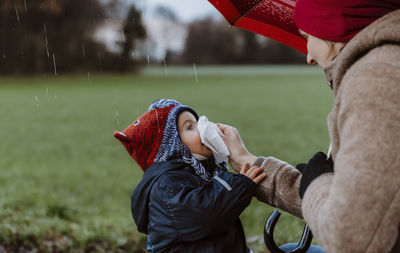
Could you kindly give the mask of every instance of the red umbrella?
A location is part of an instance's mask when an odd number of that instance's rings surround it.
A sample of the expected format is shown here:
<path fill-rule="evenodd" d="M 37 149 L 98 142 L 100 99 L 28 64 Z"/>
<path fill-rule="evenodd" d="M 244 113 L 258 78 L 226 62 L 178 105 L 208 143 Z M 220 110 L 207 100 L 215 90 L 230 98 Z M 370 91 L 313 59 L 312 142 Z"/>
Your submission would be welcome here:
<path fill-rule="evenodd" d="M 296 0 L 208 0 L 217 9 L 218 9 L 231 25 L 245 29 L 265 36 L 278 41 L 306 54 L 307 53 L 306 40 L 300 35 L 296 26 L 292 18 L 294 13 L 294 7 L 296 3 Z"/>

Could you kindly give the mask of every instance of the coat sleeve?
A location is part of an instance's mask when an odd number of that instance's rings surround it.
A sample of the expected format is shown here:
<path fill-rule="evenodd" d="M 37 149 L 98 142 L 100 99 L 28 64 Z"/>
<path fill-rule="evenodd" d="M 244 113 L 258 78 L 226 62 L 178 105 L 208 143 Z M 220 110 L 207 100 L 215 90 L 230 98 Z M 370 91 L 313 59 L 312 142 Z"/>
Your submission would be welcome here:
<path fill-rule="evenodd" d="M 301 200 L 299 194 L 299 189 L 301 174 L 297 169 L 287 163 L 272 157 L 266 157 L 261 163 L 261 165 L 256 164 L 262 167 L 267 176 L 260 184 L 256 186 L 255 196 L 258 200 L 288 212 L 302 219 L 301 206 Z M 260 158 L 256 160 L 262 160 L 261 156 Z"/>
<path fill-rule="evenodd" d="M 313 181 L 305 193 L 302 205 L 303 214 L 319 244 L 328 252 L 389 252 L 398 234 L 397 228 L 400 215 L 399 209 L 400 145 L 400 72 L 388 64 L 371 63 L 348 72 L 343 80 L 337 95 L 340 99 L 338 110 L 337 126 L 339 142 L 334 158 L 334 168 L 335 174 L 322 176 Z"/>
<path fill-rule="evenodd" d="M 168 180 L 163 180 L 163 184 L 158 186 L 160 191 L 163 191 L 163 199 L 159 199 L 167 209 L 166 214 L 170 220 L 170 224 L 174 229 L 180 240 L 187 241 L 192 241 L 204 238 L 205 235 L 214 235 L 228 230 L 237 219 L 242 212 L 250 203 L 256 184 L 246 176 L 234 174 L 226 171 L 221 171 L 218 176 L 213 178 L 210 182 L 206 183 L 200 185 L 189 181 L 185 172 L 172 174 L 168 175 Z"/>

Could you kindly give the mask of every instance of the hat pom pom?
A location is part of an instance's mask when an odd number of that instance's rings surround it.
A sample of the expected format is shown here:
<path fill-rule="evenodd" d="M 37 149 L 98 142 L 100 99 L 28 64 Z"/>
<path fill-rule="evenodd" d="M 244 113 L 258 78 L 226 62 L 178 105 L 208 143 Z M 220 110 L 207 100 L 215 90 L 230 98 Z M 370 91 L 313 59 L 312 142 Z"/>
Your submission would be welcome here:
<path fill-rule="evenodd" d="M 148 111 L 155 110 L 153 109 L 165 108 L 174 105 L 175 105 L 180 103 L 175 100 L 171 99 L 160 99 L 154 102 L 149 106 Z"/>

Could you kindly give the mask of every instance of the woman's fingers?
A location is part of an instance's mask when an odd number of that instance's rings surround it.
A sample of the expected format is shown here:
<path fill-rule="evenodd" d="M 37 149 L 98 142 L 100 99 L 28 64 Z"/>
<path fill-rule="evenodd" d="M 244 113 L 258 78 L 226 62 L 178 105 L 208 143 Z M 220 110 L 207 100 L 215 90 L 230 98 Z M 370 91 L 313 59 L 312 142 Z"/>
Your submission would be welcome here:
<path fill-rule="evenodd" d="M 231 126 L 219 123 L 217 123 L 217 125 L 221 131 L 219 134 L 227 146 L 230 152 L 235 160 L 237 156 L 242 154 L 243 153 L 247 152 L 247 150 L 244 144 L 241 139 L 240 135 L 237 129 Z"/>
<path fill-rule="evenodd" d="M 219 134 L 224 140 L 226 143 L 227 139 L 228 139 L 234 135 L 234 128 L 231 126 L 219 123 L 216 124 L 221 131 Z"/>
<path fill-rule="evenodd" d="M 231 128 L 231 126 L 224 124 L 220 123 L 216 123 L 216 124 L 222 132 L 222 133 L 226 134 L 225 133 L 229 128 Z"/>
<path fill-rule="evenodd" d="M 226 135 L 227 127 L 227 125 L 219 123 L 216 123 L 217 127 L 220 129 L 222 134 L 225 135 Z"/>
<path fill-rule="evenodd" d="M 243 142 L 237 129 L 231 126 L 219 123 L 217 125 L 221 131 L 220 135 L 227 147 L 230 153 L 229 161 L 233 169 L 238 173 L 246 162 L 252 164 L 256 161 L 256 157 L 250 153 L 246 148 Z"/>

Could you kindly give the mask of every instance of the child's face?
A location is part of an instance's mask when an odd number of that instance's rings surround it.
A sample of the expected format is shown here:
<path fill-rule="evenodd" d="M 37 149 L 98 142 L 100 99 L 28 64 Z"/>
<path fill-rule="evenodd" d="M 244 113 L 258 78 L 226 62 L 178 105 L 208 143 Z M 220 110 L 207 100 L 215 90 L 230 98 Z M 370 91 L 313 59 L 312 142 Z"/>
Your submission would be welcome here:
<path fill-rule="evenodd" d="M 197 127 L 197 123 L 196 119 L 194 115 L 188 111 L 184 111 L 179 115 L 178 120 L 178 129 L 181 141 L 185 145 L 189 148 L 191 153 L 201 155 L 207 157 L 212 157 L 212 151 L 206 146 L 202 144 L 201 138 Z"/>

